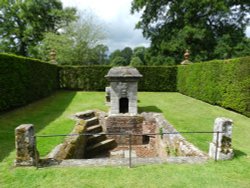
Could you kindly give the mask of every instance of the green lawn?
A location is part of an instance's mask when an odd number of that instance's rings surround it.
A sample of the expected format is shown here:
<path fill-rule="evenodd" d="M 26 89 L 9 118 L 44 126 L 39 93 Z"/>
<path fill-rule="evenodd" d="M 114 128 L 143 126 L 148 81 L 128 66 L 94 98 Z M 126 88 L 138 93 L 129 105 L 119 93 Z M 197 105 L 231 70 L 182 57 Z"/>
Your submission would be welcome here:
<path fill-rule="evenodd" d="M 52 134 L 69 133 L 74 125 L 74 121 L 70 120 L 68 117 L 76 112 L 92 109 L 108 110 L 104 103 L 104 93 L 100 92 L 59 92 L 50 97 L 22 108 L 0 115 L 0 188 L 11 187 L 25 188 L 30 187 L 139 187 L 250 187 L 250 147 L 249 143 L 250 123 L 250 119 L 246 117 L 219 107 L 213 106 L 205 103 L 177 93 L 139 93 L 139 111 L 151 111 L 163 113 L 168 120 L 176 127 L 178 131 L 212 131 L 214 118 L 222 116 L 233 119 L 234 123 L 233 132 L 233 145 L 236 155 L 234 159 L 230 161 L 222 161 L 218 162 L 210 161 L 204 164 L 189 165 L 185 164 L 180 165 L 172 164 L 140 166 L 130 169 L 124 167 L 64 168 L 57 168 L 53 167 L 49 168 L 37 169 L 32 167 L 24 168 L 13 168 L 13 162 L 15 158 L 14 141 L 14 129 L 19 125 L 25 123 L 31 123 L 35 125 L 36 134 Z M 43 156 L 50 151 L 63 138 L 38 138 L 38 149 Z M 204 151 L 208 151 L 208 145 L 212 138 L 212 135 L 196 135 L 183 135 Z"/>

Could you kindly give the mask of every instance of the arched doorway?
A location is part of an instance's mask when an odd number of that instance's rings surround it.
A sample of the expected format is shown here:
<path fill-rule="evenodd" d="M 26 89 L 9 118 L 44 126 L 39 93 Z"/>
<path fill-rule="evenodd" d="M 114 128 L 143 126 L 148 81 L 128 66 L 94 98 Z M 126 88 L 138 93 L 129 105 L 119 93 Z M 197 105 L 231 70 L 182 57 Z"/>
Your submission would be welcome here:
<path fill-rule="evenodd" d="M 129 102 L 128 98 L 120 98 L 119 103 L 119 113 L 128 113 L 129 109 Z"/>

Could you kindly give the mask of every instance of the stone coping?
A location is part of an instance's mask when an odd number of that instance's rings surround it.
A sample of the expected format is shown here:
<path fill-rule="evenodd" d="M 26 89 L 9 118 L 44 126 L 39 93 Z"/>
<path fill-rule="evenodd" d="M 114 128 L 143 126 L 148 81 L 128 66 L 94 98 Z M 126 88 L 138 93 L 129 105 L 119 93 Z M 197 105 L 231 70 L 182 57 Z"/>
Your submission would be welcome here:
<path fill-rule="evenodd" d="M 108 73 L 105 77 L 108 78 L 141 78 L 142 76 L 136 68 L 132 67 L 125 66 L 121 66 L 119 67 L 114 67 L 110 69 Z"/>
<path fill-rule="evenodd" d="M 58 167 L 92 167 L 113 166 L 129 166 L 129 158 L 112 159 L 108 158 L 101 158 L 97 159 L 70 159 L 64 160 L 59 163 L 55 163 L 51 165 L 53 166 Z M 166 163 L 179 164 L 202 164 L 206 162 L 210 158 L 206 157 L 167 157 L 163 158 L 157 157 L 153 157 L 155 158 L 131 158 L 131 162 L 132 166 L 142 165 L 151 164 L 162 164 Z"/>

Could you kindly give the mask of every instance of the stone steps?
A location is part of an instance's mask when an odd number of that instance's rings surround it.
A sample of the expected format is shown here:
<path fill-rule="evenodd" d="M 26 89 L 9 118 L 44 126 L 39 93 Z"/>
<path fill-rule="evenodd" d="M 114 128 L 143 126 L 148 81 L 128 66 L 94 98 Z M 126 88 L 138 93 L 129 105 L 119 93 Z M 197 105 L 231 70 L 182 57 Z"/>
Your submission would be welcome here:
<path fill-rule="evenodd" d="M 88 111 L 75 113 L 77 114 L 75 115 L 77 118 L 85 120 L 90 119 L 94 117 L 95 117 L 95 112 L 92 110 L 88 110 Z"/>
<path fill-rule="evenodd" d="M 100 124 L 99 120 L 96 116 L 95 112 L 90 110 L 91 111 L 80 112 L 75 115 L 78 119 L 82 119 L 85 120 L 86 124 L 86 133 L 95 134 L 87 136 L 87 140 L 84 154 L 84 158 L 96 158 L 105 156 L 109 155 L 109 150 L 114 149 L 117 145 L 116 141 L 113 139 L 108 139 L 103 131 L 103 127 Z"/>
<path fill-rule="evenodd" d="M 98 133 L 102 132 L 102 126 L 98 124 L 99 125 L 95 125 L 88 127 L 87 126 L 86 132 L 89 133 Z"/>
<path fill-rule="evenodd" d="M 86 126 L 89 127 L 94 125 L 98 125 L 99 123 L 99 119 L 97 117 L 93 117 L 85 120 L 86 122 Z"/>
<path fill-rule="evenodd" d="M 109 139 L 102 141 L 93 145 L 87 146 L 86 150 L 85 151 L 85 158 L 88 158 L 96 156 L 106 151 L 107 152 L 109 150 L 114 149 L 117 145 L 117 144 L 114 139 Z"/>
<path fill-rule="evenodd" d="M 101 142 L 105 140 L 106 139 L 106 135 L 104 135 L 104 132 L 101 132 L 101 133 L 94 135 L 88 136 L 87 141 L 87 145 L 93 145 L 99 142 Z"/>

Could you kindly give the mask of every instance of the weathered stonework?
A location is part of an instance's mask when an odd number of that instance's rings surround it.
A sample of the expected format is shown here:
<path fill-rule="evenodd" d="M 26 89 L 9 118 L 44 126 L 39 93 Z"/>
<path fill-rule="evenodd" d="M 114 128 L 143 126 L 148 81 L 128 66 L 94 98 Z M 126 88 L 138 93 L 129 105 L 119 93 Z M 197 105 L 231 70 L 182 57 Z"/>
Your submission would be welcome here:
<path fill-rule="evenodd" d="M 110 87 L 106 87 L 105 90 L 106 95 L 105 96 L 105 102 L 107 106 L 110 106 L 110 100 L 111 96 L 110 98 L 111 93 L 110 95 L 111 91 L 110 93 L 111 88 Z"/>
<path fill-rule="evenodd" d="M 142 131 L 142 126 L 144 118 L 143 117 L 139 115 L 133 116 L 119 115 L 121 116 L 116 115 L 118 116 L 109 116 L 105 119 L 105 123 L 104 127 L 106 127 L 106 133 L 109 134 L 141 134 L 143 130 Z M 115 139 L 118 145 L 119 144 L 128 145 L 129 143 L 129 136 L 119 135 L 110 135 L 107 137 Z M 132 136 L 131 140 L 131 144 L 135 145 L 142 144 L 143 140 L 142 141 L 142 137 L 136 136 Z"/>
<path fill-rule="evenodd" d="M 74 167 L 72 166 L 81 167 L 86 167 L 115 166 L 128 166 L 128 159 L 126 158 L 100 158 L 98 159 L 94 159 L 80 160 L 70 159 L 62 161 L 63 162 L 58 165 L 58 167 Z M 132 166 L 144 165 L 155 164 L 162 164 L 166 163 L 181 164 L 202 164 L 206 162 L 208 158 L 204 157 L 170 157 L 164 158 L 160 157 L 148 158 L 141 158 L 135 157 L 137 158 L 132 158 Z"/>
<path fill-rule="evenodd" d="M 74 158 L 75 159 L 82 159 L 84 155 L 85 148 L 86 142 L 86 136 L 84 135 L 78 135 L 85 133 L 86 128 L 85 124 L 87 123 L 83 120 L 79 120 L 81 121 L 78 121 L 70 135 L 76 135 L 74 136 L 67 136 L 62 144 L 60 144 L 53 149 L 47 156 L 46 158 L 49 159 L 61 160 Z"/>
<path fill-rule="evenodd" d="M 25 124 L 18 126 L 15 130 L 15 139 L 16 151 L 16 155 L 15 166 L 34 166 L 39 160 L 39 156 L 38 152 L 36 148 L 36 141 L 34 133 L 34 126 L 31 124 Z"/>
<path fill-rule="evenodd" d="M 157 113 L 142 113 L 146 121 L 153 122 L 155 123 L 158 130 L 159 128 L 158 133 L 164 133 L 166 134 L 162 134 L 160 140 L 158 136 L 157 144 L 158 143 L 157 147 L 158 147 L 159 156 L 163 157 L 170 156 L 187 156 L 206 157 L 207 155 L 201 151 L 196 147 L 192 144 L 187 141 L 186 140 L 181 134 L 169 134 L 172 133 L 177 133 L 177 131 L 172 125 L 168 123 L 162 115 Z"/>
<path fill-rule="evenodd" d="M 94 117 L 96 112 L 93 110 L 86 110 L 88 111 L 79 112 L 75 114 L 72 116 L 71 117 L 72 119 L 77 121 L 82 120 L 84 120 Z"/>
<path fill-rule="evenodd" d="M 137 82 L 142 76 L 138 71 L 136 68 L 128 67 L 115 67 L 111 69 L 105 77 L 110 81 L 110 115 L 128 114 L 132 115 L 136 115 L 137 113 L 137 91 L 138 89 Z"/>
<path fill-rule="evenodd" d="M 119 166 L 121 161 L 126 161 L 125 158 L 132 157 L 133 163 L 137 161 L 142 161 L 146 163 L 153 163 L 158 160 L 167 162 L 169 161 L 179 162 L 194 161 L 204 161 L 207 159 L 207 155 L 185 140 L 165 119 L 161 114 L 155 113 L 144 113 L 135 116 L 127 115 L 120 115 L 106 116 L 104 112 L 91 110 L 91 111 L 80 112 L 71 117 L 78 121 L 71 134 L 71 136 L 66 137 L 63 143 L 55 147 L 49 155 L 44 159 L 39 159 L 35 145 L 33 125 L 24 125 L 17 128 L 16 133 L 17 140 L 21 140 L 18 145 L 16 165 L 31 166 L 36 165 L 40 167 L 55 165 L 59 165 L 67 159 L 84 159 L 89 162 L 88 158 L 96 158 L 90 161 L 98 163 L 99 157 L 104 158 L 112 158 L 110 159 L 100 161 L 112 161 Z M 106 128 L 101 132 L 92 132 L 95 128 L 100 126 Z M 115 146 L 109 147 L 112 142 L 116 142 Z M 226 148 L 225 142 L 219 146 Z M 101 153 L 103 149 L 105 149 L 105 153 Z M 87 135 L 90 133 L 94 133 L 94 135 Z M 131 145 L 129 145 L 130 137 L 131 139 Z M 92 156 L 93 152 L 97 153 Z M 226 130 L 230 130 L 228 126 Z M 86 135 L 78 135 L 85 133 Z M 160 134 L 158 133 L 168 133 L 166 134 Z M 105 136 L 110 137 L 104 139 Z M 18 153 L 22 150 L 22 154 Z M 170 158 L 174 156 L 178 158 Z M 227 133 L 231 136 L 230 132 Z M 117 133 L 122 135 L 116 135 Z"/>
<path fill-rule="evenodd" d="M 134 116 L 110 116 L 106 118 L 105 127 L 107 127 L 107 133 L 115 134 L 120 133 L 139 134 L 136 136 L 132 136 L 132 149 L 137 157 L 159 157 L 180 156 L 203 157 L 207 157 L 207 155 L 201 151 L 196 147 L 190 143 L 186 141 L 184 137 L 177 133 L 176 129 L 174 129 L 172 125 L 169 124 L 161 114 L 155 113 L 143 113 L 136 117 L 140 117 L 140 121 L 136 121 Z M 109 137 L 115 138 L 117 143 L 118 143 L 118 147 L 113 150 L 114 158 L 124 154 L 120 151 L 128 150 L 129 136 L 120 135 L 112 135 Z M 169 133 L 165 134 L 159 135 L 159 133 Z"/>
<path fill-rule="evenodd" d="M 221 160 L 225 160 L 232 159 L 234 154 L 233 152 L 232 145 L 232 127 L 233 121 L 230 119 L 219 117 L 220 118 L 216 118 L 214 125 L 214 132 L 219 132 L 213 134 L 213 140 L 211 144 L 210 142 L 209 152 L 209 156 L 214 159 Z M 218 134 L 218 138 L 217 136 Z"/>

